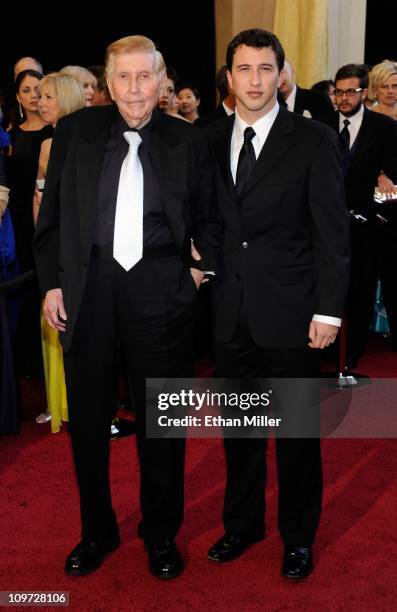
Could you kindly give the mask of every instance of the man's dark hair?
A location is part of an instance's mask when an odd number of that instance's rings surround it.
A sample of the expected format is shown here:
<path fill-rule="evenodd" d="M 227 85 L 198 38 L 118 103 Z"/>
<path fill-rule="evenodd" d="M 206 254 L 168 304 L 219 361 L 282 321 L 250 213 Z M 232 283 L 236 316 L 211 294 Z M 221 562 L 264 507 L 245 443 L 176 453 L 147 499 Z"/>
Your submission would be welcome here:
<path fill-rule="evenodd" d="M 271 32 L 258 28 L 252 28 L 254 29 L 245 30 L 236 35 L 228 45 L 226 55 L 226 61 L 227 69 L 231 71 L 233 62 L 233 58 L 237 48 L 241 45 L 257 48 L 270 48 L 274 51 L 279 71 L 281 71 L 284 65 L 285 55 L 283 48 L 278 38 Z"/>
<path fill-rule="evenodd" d="M 328 94 L 330 85 L 331 86 L 335 86 L 335 82 L 331 79 L 327 79 L 329 80 L 323 80 L 316 83 L 312 85 L 311 90 L 314 91 L 324 94 Z"/>
<path fill-rule="evenodd" d="M 88 68 L 86 69 L 90 72 L 96 77 L 97 81 L 97 88 L 99 92 L 104 92 L 102 91 L 107 90 L 107 85 L 105 71 L 105 67 L 102 65 L 94 65 L 86 67 Z"/>
<path fill-rule="evenodd" d="M 349 64 L 339 68 L 335 76 L 335 81 L 347 79 L 352 78 L 358 78 L 360 88 L 364 89 L 368 88 L 369 79 L 368 76 L 368 66 L 361 64 Z"/>
<path fill-rule="evenodd" d="M 35 70 L 31 69 L 27 69 L 18 73 L 18 74 L 15 80 L 15 91 L 18 92 L 25 77 L 30 76 L 40 80 L 43 78 L 43 74 Z"/>
<path fill-rule="evenodd" d="M 218 71 L 216 77 L 216 86 L 219 93 L 220 99 L 221 102 L 226 99 L 229 94 L 228 84 L 227 77 L 227 66 L 223 65 Z"/>

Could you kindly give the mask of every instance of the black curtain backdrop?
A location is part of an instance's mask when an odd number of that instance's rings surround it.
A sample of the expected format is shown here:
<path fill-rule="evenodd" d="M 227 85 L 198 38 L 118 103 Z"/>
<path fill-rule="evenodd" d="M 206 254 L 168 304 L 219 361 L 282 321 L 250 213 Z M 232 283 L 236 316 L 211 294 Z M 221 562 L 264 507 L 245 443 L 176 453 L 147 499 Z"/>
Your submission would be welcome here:
<path fill-rule="evenodd" d="M 367 0 L 366 32 L 365 45 L 365 63 L 372 66 L 380 62 L 385 59 L 397 60 L 397 3 L 392 0 Z"/>
<path fill-rule="evenodd" d="M 16 60 L 25 55 L 36 57 L 43 63 L 45 72 L 56 70 L 67 64 L 75 64 L 85 66 L 104 63 L 105 48 L 108 44 L 124 36 L 135 34 L 142 34 L 152 39 L 163 54 L 167 65 L 175 68 L 181 81 L 187 81 L 197 85 L 201 94 L 202 114 L 215 106 L 215 51 L 214 0 L 201 0 L 190 5 L 181 3 L 167 6 L 154 2 L 139 3 L 133 2 L 108 2 L 105 8 L 97 8 L 92 4 L 84 6 L 84 12 L 90 11 L 90 17 L 79 17 L 79 3 L 67 3 L 53 4 L 49 14 L 40 13 L 50 9 L 44 5 L 34 3 L 34 9 L 8 0 L 8 6 L 1 8 L 2 38 L 0 64 L 0 89 L 9 93 L 12 88 L 12 68 Z"/>

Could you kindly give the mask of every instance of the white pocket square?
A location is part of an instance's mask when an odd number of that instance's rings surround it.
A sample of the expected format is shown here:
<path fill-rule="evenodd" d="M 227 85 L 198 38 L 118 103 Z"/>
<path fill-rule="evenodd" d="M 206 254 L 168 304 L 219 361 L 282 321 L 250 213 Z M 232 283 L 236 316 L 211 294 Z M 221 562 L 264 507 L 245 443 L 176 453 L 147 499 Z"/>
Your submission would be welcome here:
<path fill-rule="evenodd" d="M 312 116 L 309 110 L 305 109 L 303 112 L 303 116 L 307 118 L 312 118 Z"/>

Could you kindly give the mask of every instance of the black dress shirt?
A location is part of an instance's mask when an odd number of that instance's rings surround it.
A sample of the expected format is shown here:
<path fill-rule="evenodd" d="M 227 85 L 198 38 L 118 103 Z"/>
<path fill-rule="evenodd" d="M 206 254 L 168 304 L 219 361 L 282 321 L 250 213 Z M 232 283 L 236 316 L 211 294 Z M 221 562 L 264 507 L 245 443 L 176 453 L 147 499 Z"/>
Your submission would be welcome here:
<path fill-rule="evenodd" d="M 129 150 L 128 144 L 123 135 L 124 132 L 132 130 L 118 111 L 111 126 L 105 152 L 100 179 L 94 240 L 94 244 L 102 245 L 113 243 L 115 217 L 119 179 L 122 164 Z M 156 160 L 153 132 L 155 128 L 156 117 L 154 112 L 149 122 L 138 132 L 142 140 L 138 150 L 138 154 L 142 165 L 144 182 L 143 223 L 143 247 L 155 247 L 173 244 L 173 239 L 163 212 L 160 189 L 158 166 Z"/>

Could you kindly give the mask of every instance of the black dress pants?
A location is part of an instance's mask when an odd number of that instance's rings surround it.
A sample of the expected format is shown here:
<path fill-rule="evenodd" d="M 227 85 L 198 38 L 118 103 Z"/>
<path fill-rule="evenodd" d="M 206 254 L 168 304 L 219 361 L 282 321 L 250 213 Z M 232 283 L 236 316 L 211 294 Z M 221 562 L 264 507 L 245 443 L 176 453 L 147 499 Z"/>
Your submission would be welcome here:
<path fill-rule="evenodd" d="M 140 496 L 142 520 L 139 526 L 139 535 L 147 541 L 175 537 L 183 521 L 184 467 L 185 443 L 183 439 L 147 439 L 145 433 L 145 377 L 188 377 L 192 375 L 192 338 L 197 289 L 189 270 L 184 266 L 180 257 L 176 255 L 157 259 L 144 258 L 127 273 L 115 260 L 91 258 L 85 291 L 79 311 L 71 349 L 65 356 L 65 366 L 71 437 L 80 497 L 82 537 L 99 540 L 104 539 L 114 523 L 109 476 L 109 453 L 110 427 L 116 399 L 117 359 L 119 349 L 123 351 L 136 408 L 137 442 L 141 473 Z"/>
<path fill-rule="evenodd" d="M 276 439 L 278 483 L 278 523 L 280 534 L 286 546 L 309 546 L 313 543 L 321 514 L 322 492 L 322 476 L 320 438 L 280 438 Z M 250 537 L 263 537 L 265 533 L 264 517 L 265 513 L 266 454 L 267 438 L 224 438 L 227 469 L 227 480 L 223 516 L 225 531 L 244 534 Z M 215 349 L 217 377 L 222 377 L 246 379 L 259 378 L 310 378 L 318 376 L 319 366 L 319 351 L 306 347 L 284 350 L 261 348 L 253 341 L 242 303 L 240 307 L 238 323 L 233 337 L 228 343 L 218 343 Z"/>

